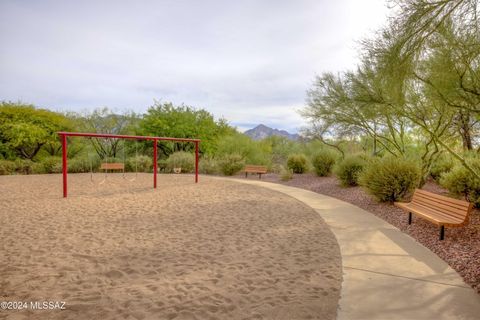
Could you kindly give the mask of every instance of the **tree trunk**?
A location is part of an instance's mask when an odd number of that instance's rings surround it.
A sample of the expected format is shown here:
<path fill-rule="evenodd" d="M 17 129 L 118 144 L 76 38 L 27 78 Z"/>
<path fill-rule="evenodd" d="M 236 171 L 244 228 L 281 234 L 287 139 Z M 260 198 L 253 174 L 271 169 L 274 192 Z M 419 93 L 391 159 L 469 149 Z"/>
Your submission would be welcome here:
<path fill-rule="evenodd" d="M 464 150 L 473 150 L 473 145 L 471 133 L 471 117 L 469 113 L 467 112 L 461 111 L 459 115 L 458 125 L 460 134 L 462 139 L 462 142 Z"/>

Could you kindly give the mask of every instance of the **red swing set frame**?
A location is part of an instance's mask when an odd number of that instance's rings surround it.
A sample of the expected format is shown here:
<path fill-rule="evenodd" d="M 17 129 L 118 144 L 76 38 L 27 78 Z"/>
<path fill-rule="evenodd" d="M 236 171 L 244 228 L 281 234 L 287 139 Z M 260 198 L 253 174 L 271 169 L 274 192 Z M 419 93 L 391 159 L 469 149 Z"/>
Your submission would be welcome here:
<path fill-rule="evenodd" d="M 66 198 L 68 193 L 68 183 L 67 178 L 68 174 L 67 153 L 67 137 L 113 138 L 118 139 L 150 140 L 153 141 L 153 188 L 157 188 L 157 173 L 158 169 L 157 164 L 157 160 L 158 141 L 190 142 L 195 143 L 195 183 L 198 183 L 198 174 L 199 152 L 199 147 L 200 139 L 177 138 L 165 137 L 141 136 L 124 135 L 106 134 L 91 133 L 69 132 L 57 132 L 61 139 L 62 147 L 62 162 L 63 184 L 63 197 Z"/>

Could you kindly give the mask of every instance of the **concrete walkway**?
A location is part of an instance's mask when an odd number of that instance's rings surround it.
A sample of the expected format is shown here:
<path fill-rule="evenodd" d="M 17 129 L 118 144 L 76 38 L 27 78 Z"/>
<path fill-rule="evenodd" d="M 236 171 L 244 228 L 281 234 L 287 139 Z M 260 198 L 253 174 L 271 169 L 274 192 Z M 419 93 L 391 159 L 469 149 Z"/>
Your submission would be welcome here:
<path fill-rule="evenodd" d="M 342 290 L 337 319 L 366 319 L 370 320 L 379 319 L 383 320 L 390 319 L 412 320 L 429 319 L 480 319 L 480 296 L 464 283 L 460 276 L 442 260 L 429 250 L 391 225 L 362 209 L 334 198 L 297 188 L 253 180 L 234 179 L 234 181 L 263 187 L 289 195 L 312 207 L 327 223 L 336 237 L 341 249 L 343 272 Z"/>

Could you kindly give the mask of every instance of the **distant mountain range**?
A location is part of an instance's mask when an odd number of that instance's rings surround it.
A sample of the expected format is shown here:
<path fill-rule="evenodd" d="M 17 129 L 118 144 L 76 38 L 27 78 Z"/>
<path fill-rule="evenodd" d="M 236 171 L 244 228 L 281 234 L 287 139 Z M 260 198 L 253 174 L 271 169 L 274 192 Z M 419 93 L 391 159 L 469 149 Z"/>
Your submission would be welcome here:
<path fill-rule="evenodd" d="M 288 132 L 284 130 L 280 130 L 271 128 L 262 124 L 261 124 L 253 128 L 248 130 L 243 133 L 248 136 L 254 140 L 261 140 L 268 137 L 273 136 L 278 136 L 285 137 L 292 140 L 297 140 L 301 137 L 297 134 L 291 134 Z"/>

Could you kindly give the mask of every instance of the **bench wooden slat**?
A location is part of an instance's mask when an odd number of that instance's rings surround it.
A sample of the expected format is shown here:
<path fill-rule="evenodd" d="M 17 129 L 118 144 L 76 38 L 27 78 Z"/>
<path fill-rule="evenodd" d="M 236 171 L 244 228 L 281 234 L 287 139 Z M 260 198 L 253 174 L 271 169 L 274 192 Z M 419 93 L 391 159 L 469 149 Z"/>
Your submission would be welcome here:
<path fill-rule="evenodd" d="M 464 217 L 466 213 L 466 209 L 459 209 L 455 207 L 450 207 L 443 204 L 430 199 L 421 199 L 421 201 L 417 199 L 412 200 L 412 204 L 417 204 L 424 207 L 448 213 L 454 216 L 463 217 Z"/>
<path fill-rule="evenodd" d="M 449 216 L 448 214 L 442 213 L 427 209 L 427 208 L 416 205 L 411 205 L 407 207 L 409 211 L 421 216 L 426 219 L 437 225 L 442 226 L 440 225 L 460 226 L 464 224 L 465 220 L 461 218 Z"/>
<path fill-rule="evenodd" d="M 421 202 L 426 200 L 435 204 L 440 204 L 444 206 L 460 210 L 462 211 L 468 209 L 469 205 L 469 203 L 464 201 L 464 203 L 460 204 L 456 202 L 451 202 L 442 200 L 437 198 L 429 197 L 427 195 L 423 194 L 415 194 L 412 200 L 414 203 L 417 199 Z"/>
<path fill-rule="evenodd" d="M 100 169 L 103 170 L 124 170 L 124 164 L 122 163 L 102 163 Z"/>
<path fill-rule="evenodd" d="M 267 173 L 267 168 L 265 166 L 253 165 L 246 165 L 244 170 L 245 172 L 260 173 Z"/>
<path fill-rule="evenodd" d="M 444 227 L 461 227 L 468 223 L 469 219 L 469 214 L 473 207 L 471 203 L 461 200 L 451 198 L 436 194 L 423 190 L 416 189 L 413 197 L 411 203 L 403 203 L 395 202 L 395 205 L 409 213 L 409 225 L 411 222 L 411 214 L 413 213 L 430 222 L 440 226 L 440 240 L 443 240 L 444 234 Z"/>
<path fill-rule="evenodd" d="M 259 175 L 259 179 L 261 179 L 261 175 L 267 173 L 267 168 L 266 166 L 256 165 L 245 165 L 244 172 L 245 172 L 245 176 L 246 178 L 248 177 L 248 173 L 255 173 Z"/>
<path fill-rule="evenodd" d="M 425 213 L 432 216 L 437 217 L 442 221 L 462 222 L 466 219 L 466 215 L 460 216 L 454 216 L 449 214 L 448 212 L 436 211 L 433 209 L 416 204 L 409 207 L 413 208 L 419 212 L 423 212 Z"/>
<path fill-rule="evenodd" d="M 415 194 L 419 195 L 423 195 L 427 197 L 436 199 L 443 202 L 449 203 L 456 204 L 462 207 L 468 208 L 471 204 L 468 202 L 463 200 L 451 198 L 423 190 L 419 189 L 415 189 Z"/>

